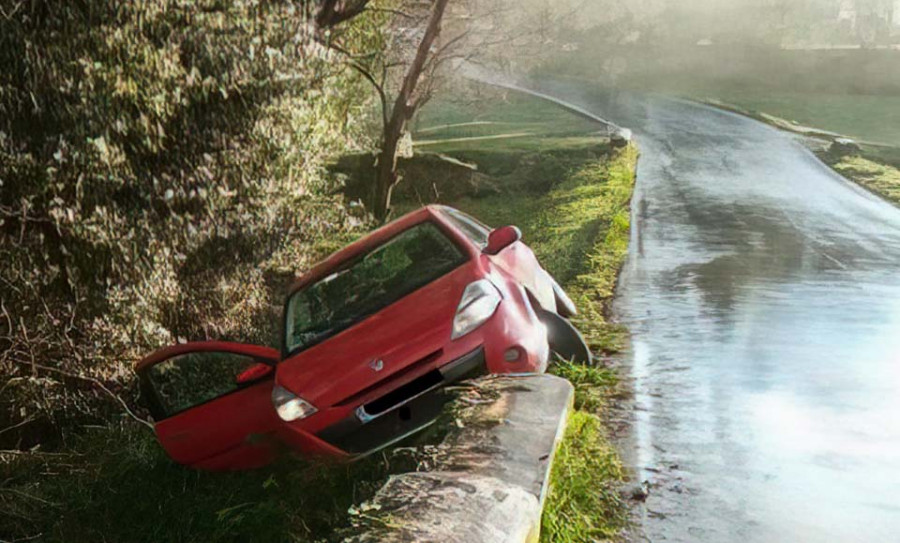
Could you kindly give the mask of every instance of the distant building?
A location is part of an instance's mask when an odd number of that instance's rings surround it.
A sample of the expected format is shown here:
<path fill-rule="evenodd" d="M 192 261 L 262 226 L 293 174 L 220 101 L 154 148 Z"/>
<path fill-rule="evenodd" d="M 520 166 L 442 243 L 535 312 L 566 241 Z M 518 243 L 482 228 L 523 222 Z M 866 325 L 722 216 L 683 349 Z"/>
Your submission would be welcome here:
<path fill-rule="evenodd" d="M 856 0 L 841 0 L 837 18 L 840 21 L 850 25 L 851 28 L 855 27 L 856 21 Z"/>
<path fill-rule="evenodd" d="M 900 30 L 900 0 L 840 0 L 837 19 L 856 39 L 864 44 L 871 44 L 893 42 L 897 41 Z"/>

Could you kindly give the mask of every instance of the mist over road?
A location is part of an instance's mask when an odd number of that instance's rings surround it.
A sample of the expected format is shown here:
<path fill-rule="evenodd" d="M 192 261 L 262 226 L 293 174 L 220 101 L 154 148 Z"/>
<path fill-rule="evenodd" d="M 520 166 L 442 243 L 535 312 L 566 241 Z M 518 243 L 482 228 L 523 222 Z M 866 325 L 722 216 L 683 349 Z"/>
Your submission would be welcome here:
<path fill-rule="evenodd" d="M 609 96 L 570 82 L 540 84 L 538 89 L 570 101 L 635 131 L 642 153 L 633 207 L 632 244 L 620 285 L 616 313 L 632 330 L 637 413 L 637 468 L 654 486 L 646 505 L 644 530 L 651 541 L 896 541 L 900 523 L 900 211 L 831 172 L 790 136 L 745 118 L 698 105 L 657 97 Z"/>

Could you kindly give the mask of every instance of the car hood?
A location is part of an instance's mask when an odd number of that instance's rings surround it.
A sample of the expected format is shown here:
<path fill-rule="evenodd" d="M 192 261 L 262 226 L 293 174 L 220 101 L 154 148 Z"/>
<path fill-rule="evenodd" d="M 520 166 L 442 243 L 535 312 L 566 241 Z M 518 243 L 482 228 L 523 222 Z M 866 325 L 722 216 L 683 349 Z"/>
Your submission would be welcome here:
<path fill-rule="evenodd" d="M 460 298 L 467 284 L 476 278 L 473 264 L 468 262 L 446 275 L 411 293 L 369 317 L 332 337 L 284 360 L 278 365 L 276 382 L 304 398 L 320 409 L 349 402 L 366 390 L 410 372 L 436 358 L 442 348 L 450 339 L 452 324 Z"/>

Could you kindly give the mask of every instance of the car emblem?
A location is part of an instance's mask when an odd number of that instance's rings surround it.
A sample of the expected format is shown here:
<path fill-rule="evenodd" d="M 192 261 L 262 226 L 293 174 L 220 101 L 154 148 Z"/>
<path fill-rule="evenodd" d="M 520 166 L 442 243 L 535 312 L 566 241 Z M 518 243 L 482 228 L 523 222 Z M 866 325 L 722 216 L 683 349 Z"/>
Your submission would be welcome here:
<path fill-rule="evenodd" d="M 384 366 L 384 364 L 383 360 L 379 359 L 374 359 L 376 360 L 373 360 L 368 364 L 370 368 L 377 372 L 382 370 Z"/>

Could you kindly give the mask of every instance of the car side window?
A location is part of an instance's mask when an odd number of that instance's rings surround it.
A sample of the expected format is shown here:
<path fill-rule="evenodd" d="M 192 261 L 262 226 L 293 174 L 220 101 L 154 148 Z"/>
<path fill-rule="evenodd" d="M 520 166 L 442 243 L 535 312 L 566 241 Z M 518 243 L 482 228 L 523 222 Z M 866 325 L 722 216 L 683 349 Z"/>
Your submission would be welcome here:
<path fill-rule="evenodd" d="M 444 212 L 453 225 L 455 226 L 474 243 L 482 249 L 487 246 L 490 229 L 475 219 L 459 211 L 445 208 Z"/>
<path fill-rule="evenodd" d="M 179 355 L 159 363 L 149 368 L 146 375 L 155 394 L 161 413 L 155 413 L 155 417 L 167 417 L 225 395 L 238 389 L 237 376 L 258 362 L 253 357 L 227 352 L 196 352 Z"/>

